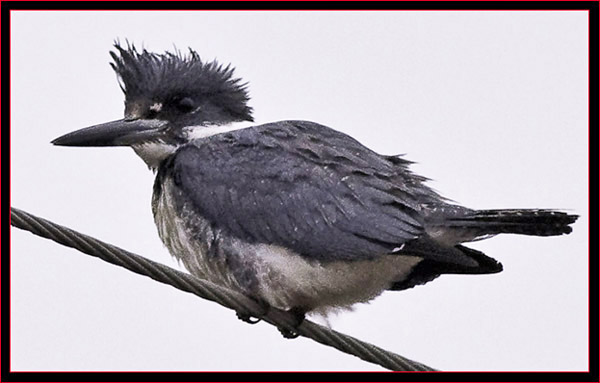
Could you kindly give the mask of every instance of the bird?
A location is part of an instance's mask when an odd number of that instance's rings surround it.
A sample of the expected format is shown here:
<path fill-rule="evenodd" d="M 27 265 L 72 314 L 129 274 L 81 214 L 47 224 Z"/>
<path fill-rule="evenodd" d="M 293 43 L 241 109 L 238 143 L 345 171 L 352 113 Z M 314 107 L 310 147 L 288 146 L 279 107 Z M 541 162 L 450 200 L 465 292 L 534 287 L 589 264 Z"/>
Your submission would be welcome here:
<path fill-rule="evenodd" d="M 110 54 L 125 101 L 124 118 L 68 133 L 52 141 L 53 145 L 87 147 L 130 146 L 155 174 L 151 206 L 158 234 L 169 252 L 193 275 L 241 293 L 268 307 L 273 307 L 293 313 L 300 323 L 310 313 L 326 315 L 372 300 L 385 291 L 401 291 L 430 282 L 444 274 L 493 274 L 503 270 L 500 262 L 464 244 L 507 233 L 534 236 L 556 236 L 570 233 L 578 215 L 546 209 L 471 209 L 457 204 L 426 185 L 429 179 L 410 171 L 411 162 L 402 155 L 381 155 L 346 134 L 312 121 L 289 120 L 260 124 L 254 122 L 247 82 L 237 77 L 232 66 L 202 60 L 195 50 L 156 53 L 116 41 Z M 241 320 L 252 321 L 245 313 L 237 313 Z"/>

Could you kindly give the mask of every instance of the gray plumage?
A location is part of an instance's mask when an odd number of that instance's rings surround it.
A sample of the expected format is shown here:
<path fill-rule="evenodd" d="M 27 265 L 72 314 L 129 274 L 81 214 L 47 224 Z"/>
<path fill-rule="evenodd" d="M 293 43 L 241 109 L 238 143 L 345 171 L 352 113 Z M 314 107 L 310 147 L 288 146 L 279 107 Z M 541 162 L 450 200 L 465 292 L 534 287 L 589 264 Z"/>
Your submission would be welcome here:
<path fill-rule="evenodd" d="M 404 164 L 398 165 L 364 147 L 350 137 L 318 124 L 302 121 L 282 121 L 221 134 L 195 141 L 181 148 L 159 171 L 159 178 L 165 173 L 171 173 L 176 185 L 189 197 L 198 213 L 221 226 L 235 236 L 249 241 L 271 243 L 289 248 L 315 260 L 327 261 L 337 259 L 368 259 L 389 251 L 409 240 L 422 236 L 424 223 L 420 200 L 435 201 L 436 195 L 406 170 Z"/>

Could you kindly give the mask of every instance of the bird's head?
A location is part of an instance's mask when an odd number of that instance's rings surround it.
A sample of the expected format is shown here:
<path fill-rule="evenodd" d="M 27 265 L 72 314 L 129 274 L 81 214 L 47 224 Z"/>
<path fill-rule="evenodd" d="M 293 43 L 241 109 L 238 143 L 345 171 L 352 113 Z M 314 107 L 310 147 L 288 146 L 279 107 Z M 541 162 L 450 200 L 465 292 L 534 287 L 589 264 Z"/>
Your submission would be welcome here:
<path fill-rule="evenodd" d="M 132 44 L 122 47 L 117 41 L 114 51 L 110 52 L 113 61 L 111 65 L 116 73 L 125 96 L 125 109 L 124 118 L 75 131 L 62 136 L 52 141 L 54 145 L 69 146 L 131 146 L 150 167 L 156 168 L 163 159 L 183 144 L 195 138 L 208 135 L 218 126 L 226 126 L 236 122 L 253 121 L 252 110 L 247 104 L 249 97 L 244 83 L 238 78 L 233 77 L 233 67 L 220 65 L 216 61 L 203 62 L 195 51 L 190 49 L 188 54 L 166 52 L 162 54 L 151 53 L 144 49 L 139 52 Z"/>

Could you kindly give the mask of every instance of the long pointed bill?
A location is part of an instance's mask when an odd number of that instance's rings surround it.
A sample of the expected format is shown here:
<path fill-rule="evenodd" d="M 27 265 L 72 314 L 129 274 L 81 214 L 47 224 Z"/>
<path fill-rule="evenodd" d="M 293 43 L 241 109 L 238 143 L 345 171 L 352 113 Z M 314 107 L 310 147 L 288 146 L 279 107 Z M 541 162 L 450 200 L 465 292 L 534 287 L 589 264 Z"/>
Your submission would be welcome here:
<path fill-rule="evenodd" d="M 145 119 L 129 120 L 122 119 L 81 129 L 64 135 L 53 140 L 51 144 L 62 146 L 81 146 L 85 147 L 94 146 L 129 146 L 138 143 L 144 142 L 160 136 L 167 123 L 166 121 Z"/>

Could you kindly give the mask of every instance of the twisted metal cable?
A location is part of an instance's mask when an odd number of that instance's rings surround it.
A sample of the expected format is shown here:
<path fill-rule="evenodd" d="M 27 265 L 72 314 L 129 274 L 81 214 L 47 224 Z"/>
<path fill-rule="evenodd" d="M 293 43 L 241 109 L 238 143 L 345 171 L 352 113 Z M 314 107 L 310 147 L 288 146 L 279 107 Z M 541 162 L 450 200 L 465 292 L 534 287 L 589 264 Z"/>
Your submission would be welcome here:
<path fill-rule="evenodd" d="M 357 357 L 368 362 L 373 363 L 394 371 L 437 371 L 432 368 L 352 337 L 306 320 L 299 326 L 295 327 L 296 320 L 293 314 L 271 307 L 266 312 L 262 306 L 250 298 L 212 283 L 145 258 L 36 216 L 11 206 L 11 225 L 96 257 L 113 264 L 198 296 L 218 303 L 239 313 L 261 319 L 279 328 L 291 329 L 298 334 Z"/>

